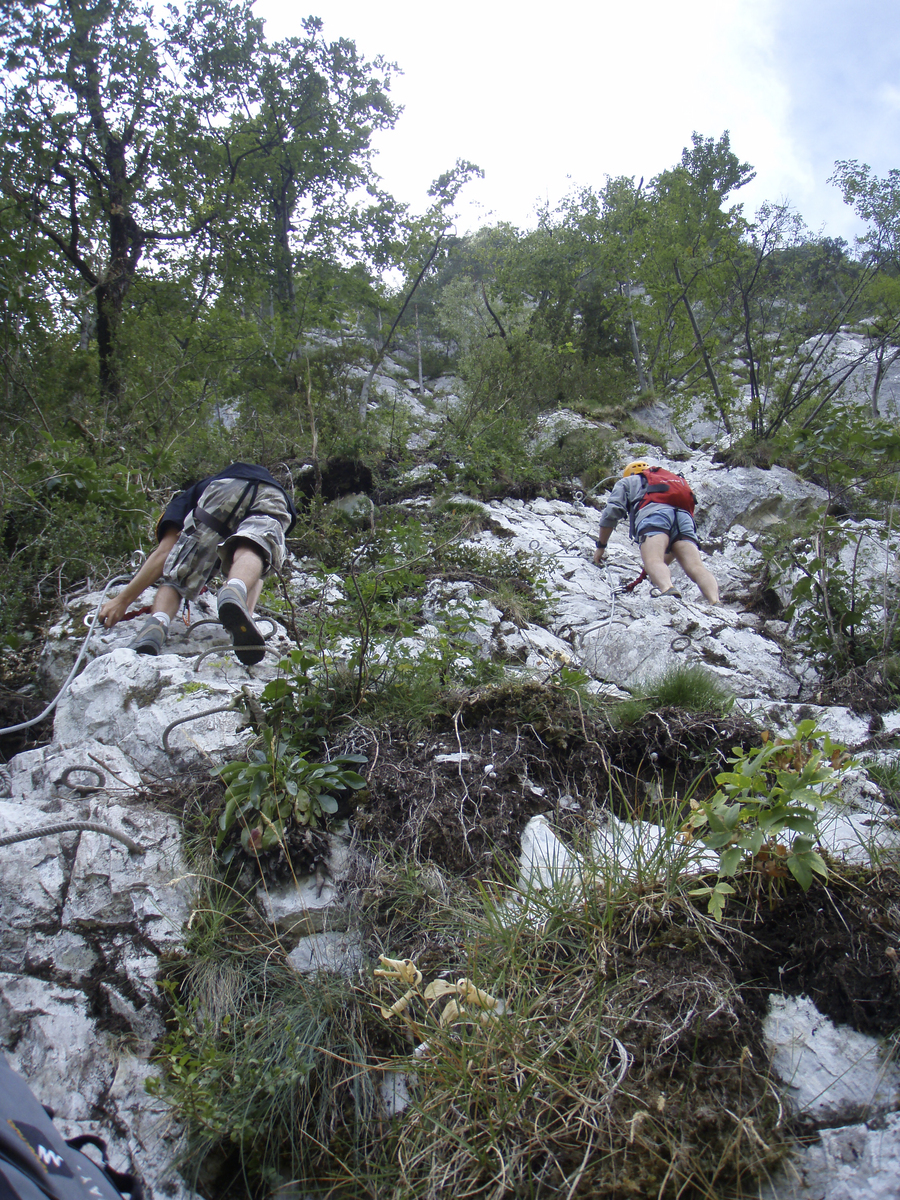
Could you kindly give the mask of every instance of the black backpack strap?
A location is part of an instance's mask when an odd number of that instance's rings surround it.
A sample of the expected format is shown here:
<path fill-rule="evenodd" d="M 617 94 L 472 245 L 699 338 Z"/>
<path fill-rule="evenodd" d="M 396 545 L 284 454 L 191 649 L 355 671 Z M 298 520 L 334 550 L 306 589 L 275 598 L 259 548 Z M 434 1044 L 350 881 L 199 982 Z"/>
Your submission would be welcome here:
<path fill-rule="evenodd" d="M 212 529 L 223 538 L 230 536 L 231 531 L 227 525 L 212 514 L 198 506 L 193 511 L 193 515 L 195 523 L 200 524 Z"/>
<path fill-rule="evenodd" d="M 211 528 L 223 538 L 229 537 L 233 532 L 233 524 L 235 516 L 249 493 L 251 495 L 248 514 L 255 500 L 259 486 L 259 481 L 253 480 L 247 482 L 238 499 L 225 519 L 223 520 L 199 506 L 195 508 L 193 513 L 195 522 Z"/>

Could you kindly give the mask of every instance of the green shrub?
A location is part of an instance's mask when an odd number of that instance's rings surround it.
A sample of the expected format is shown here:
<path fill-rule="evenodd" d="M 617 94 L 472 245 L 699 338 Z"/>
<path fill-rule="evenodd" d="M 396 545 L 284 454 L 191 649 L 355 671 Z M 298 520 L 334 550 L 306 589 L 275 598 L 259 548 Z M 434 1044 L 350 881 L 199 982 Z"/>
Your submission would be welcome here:
<path fill-rule="evenodd" d="M 7 495 L 0 517 L 3 535 L 0 545 L 0 636 L 13 636 L 18 626 L 51 603 L 78 581 L 120 573 L 122 560 L 147 538 L 152 522 L 145 493 L 135 486 L 126 472 L 83 455 L 74 443 L 45 437 L 39 454 L 18 470 L 17 486 Z"/>
<path fill-rule="evenodd" d="M 256 854 L 284 843 L 287 825 L 293 824 L 315 828 L 337 813 L 349 792 L 359 792 L 366 787 L 365 779 L 350 768 L 350 764 L 360 765 L 368 760 L 358 755 L 341 755 L 326 763 L 311 762 L 292 740 L 275 736 L 271 729 L 263 728 L 264 748 L 251 749 L 248 762 L 229 762 L 215 770 L 226 784 L 225 807 L 219 819 L 216 846 L 224 863 L 230 861 L 237 847 L 226 843 L 233 826 L 240 826 L 240 845 L 247 854 Z"/>
<path fill-rule="evenodd" d="M 827 677 L 837 676 L 876 657 L 888 656 L 900 646 L 900 598 L 891 572 L 892 552 L 896 539 L 889 528 L 848 529 L 829 516 L 816 521 L 816 528 L 784 545 L 780 540 L 769 553 L 769 561 L 777 576 L 790 588 L 790 601 L 784 616 L 793 623 L 791 632 L 812 655 L 819 670 Z M 859 567 L 866 542 L 881 541 L 886 563 L 881 580 L 867 581 Z"/>
<path fill-rule="evenodd" d="M 732 887 L 724 881 L 749 863 L 774 887 L 790 873 L 805 891 L 811 886 L 814 874 L 827 878 L 827 865 L 814 847 L 819 835 L 818 819 L 826 801 L 837 796 L 840 769 L 849 761 L 844 747 L 836 745 L 810 721 L 800 722 L 791 737 L 771 739 L 765 734 L 762 747 L 746 752 L 736 749 L 728 760 L 732 768 L 715 776 L 719 789 L 706 801 L 690 800 L 692 813 L 682 828 L 685 836 L 696 837 L 721 856 L 717 883 L 693 894 L 708 896 L 709 912 L 719 919 Z M 821 749 L 816 745 L 818 738 L 824 741 Z"/>

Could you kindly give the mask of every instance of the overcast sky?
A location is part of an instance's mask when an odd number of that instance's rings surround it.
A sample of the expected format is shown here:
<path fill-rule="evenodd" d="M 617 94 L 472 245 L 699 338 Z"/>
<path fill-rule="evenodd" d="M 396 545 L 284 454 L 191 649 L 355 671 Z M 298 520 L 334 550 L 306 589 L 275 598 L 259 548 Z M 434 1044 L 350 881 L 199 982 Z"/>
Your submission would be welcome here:
<path fill-rule="evenodd" d="M 829 180 L 836 159 L 859 159 L 882 175 L 900 164 L 900 7 L 895 0 L 554 0 L 544 4 L 473 0 L 434 5 L 410 0 L 326 0 L 297 9 L 296 0 L 257 0 L 253 10 L 264 19 L 270 40 L 301 33 L 299 20 L 308 11 L 322 18 L 327 38 L 350 37 L 368 59 L 381 55 L 400 66 L 391 94 L 405 109 L 395 129 L 379 137 L 377 167 L 389 191 L 422 212 L 429 184 L 461 157 L 483 168 L 486 178 L 468 185 L 458 205 L 458 233 L 501 220 L 533 228 L 537 202 L 555 203 L 575 185 L 602 186 L 607 175 L 647 178 L 677 163 L 694 130 L 715 139 L 727 128 L 734 152 L 757 170 L 757 179 L 733 196 L 750 216 L 762 202 L 789 200 L 814 231 L 850 239 L 862 229 Z"/>

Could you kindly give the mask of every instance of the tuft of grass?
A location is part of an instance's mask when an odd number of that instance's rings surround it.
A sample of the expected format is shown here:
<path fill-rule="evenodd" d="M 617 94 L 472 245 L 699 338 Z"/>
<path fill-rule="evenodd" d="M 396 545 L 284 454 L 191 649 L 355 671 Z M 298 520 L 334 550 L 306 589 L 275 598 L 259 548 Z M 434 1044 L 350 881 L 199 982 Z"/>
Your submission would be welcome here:
<path fill-rule="evenodd" d="M 482 503 L 455 495 L 434 505 L 433 514 L 441 520 L 441 531 L 445 540 L 455 536 L 470 537 L 489 527 L 491 520 L 490 513 Z"/>
<path fill-rule="evenodd" d="M 868 776 L 881 790 L 887 803 L 900 811 L 900 760 L 896 757 L 883 757 L 878 759 L 868 759 L 862 764 Z"/>
<path fill-rule="evenodd" d="M 403 1077 L 410 1105 L 394 1118 L 372 1164 L 374 1193 L 404 1200 L 460 1195 L 540 1197 L 581 1195 L 674 1197 L 692 1195 L 741 1196 L 743 1187 L 782 1156 L 777 1101 L 761 1060 L 758 1073 L 746 1047 L 756 1043 L 748 1013 L 712 947 L 716 934 L 686 898 L 648 885 L 612 896 L 598 858 L 555 888 L 530 892 L 514 904 L 502 888 L 483 894 L 480 917 L 474 896 L 457 928 L 469 926 L 467 945 L 447 944 L 442 964 L 423 928 L 377 971 L 371 987 L 388 1031 L 402 1032 L 415 1049 L 382 1062 L 394 1077 Z M 671 960 L 663 973 L 655 962 L 661 955 Z"/>
<path fill-rule="evenodd" d="M 377 1077 L 368 1067 L 364 1008 L 347 1003 L 347 987 L 341 980 L 321 976 L 311 982 L 274 963 L 247 963 L 247 982 L 231 994 L 236 1011 L 214 1019 L 193 1002 L 184 1002 L 172 985 L 173 1008 L 169 1034 L 157 1056 L 165 1072 L 155 1089 L 175 1105 L 185 1130 L 179 1168 L 194 1188 L 209 1179 L 213 1167 L 219 1184 L 229 1188 L 241 1183 L 248 1194 L 257 1194 L 260 1186 L 269 1191 L 296 1179 L 312 1185 L 333 1176 L 343 1177 L 346 1188 L 360 1185 L 347 1161 L 365 1162 L 364 1147 L 378 1118 Z M 367 1195 L 363 1184 L 357 1194 Z"/>
<path fill-rule="evenodd" d="M 657 708 L 670 708 L 690 712 L 723 714 L 731 708 L 734 698 L 730 690 L 713 674 L 699 664 L 674 664 L 658 675 L 640 683 L 632 697 L 614 706 L 611 713 L 612 722 L 619 727 L 638 723 L 648 713 Z"/>

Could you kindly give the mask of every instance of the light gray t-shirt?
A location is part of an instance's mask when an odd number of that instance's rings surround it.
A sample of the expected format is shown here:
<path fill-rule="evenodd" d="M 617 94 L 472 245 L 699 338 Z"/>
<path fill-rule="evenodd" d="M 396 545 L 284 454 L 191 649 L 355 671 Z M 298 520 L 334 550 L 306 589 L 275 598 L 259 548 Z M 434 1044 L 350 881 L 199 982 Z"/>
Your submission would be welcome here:
<path fill-rule="evenodd" d="M 635 526 L 638 509 L 646 491 L 647 481 L 641 474 L 633 474 L 618 481 L 613 488 L 607 501 L 600 520 L 600 528 L 614 528 L 619 521 L 627 517 L 629 521 L 629 535 L 634 542 L 638 540 Z M 642 519 L 657 511 L 672 507 L 663 503 L 652 502 L 640 509 Z"/>

